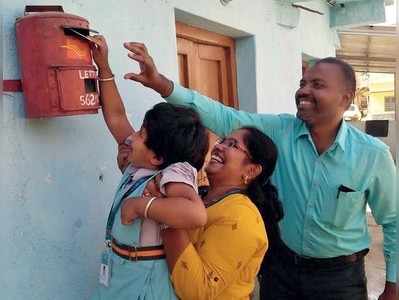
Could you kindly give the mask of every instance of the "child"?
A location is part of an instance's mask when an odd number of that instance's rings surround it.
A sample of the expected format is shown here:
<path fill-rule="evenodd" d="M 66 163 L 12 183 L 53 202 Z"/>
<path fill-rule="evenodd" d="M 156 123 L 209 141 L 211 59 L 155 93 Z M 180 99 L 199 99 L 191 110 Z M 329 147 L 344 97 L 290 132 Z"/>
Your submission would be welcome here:
<path fill-rule="evenodd" d="M 93 37 L 97 45 L 93 50 L 93 57 L 99 69 L 101 96 L 104 118 L 109 130 L 119 144 L 123 143 L 132 145 L 128 159 L 129 164 L 123 171 L 123 175 L 117 190 L 107 223 L 106 236 L 106 248 L 102 255 L 99 284 L 92 299 L 177 299 L 170 282 L 168 269 L 159 235 L 162 226 L 169 226 L 177 228 L 190 228 L 206 225 L 206 210 L 197 193 L 196 179 L 197 171 L 202 167 L 208 147 L 207 133 L 198 116 L 193 110 L 164 103 L 159 103 L 146 113 L 141 129 L 137 133 L 133 130 L 128 120 L 108 63 L 106 41 L 100 36 Z M 168 200 L 152 197 L 135 199 L 131 197 L 141 196 L 147 182 L 155 177 L 159 178 L 159 187 L 162 193 L 167 196 Z"/>

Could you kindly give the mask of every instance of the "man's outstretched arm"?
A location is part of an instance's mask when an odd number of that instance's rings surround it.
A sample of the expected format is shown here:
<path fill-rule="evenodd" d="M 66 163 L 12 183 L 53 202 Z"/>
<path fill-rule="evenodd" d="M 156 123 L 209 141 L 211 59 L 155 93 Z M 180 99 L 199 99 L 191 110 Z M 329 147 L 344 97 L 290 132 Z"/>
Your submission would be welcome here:
<path fill-rule="evenodd" d="M 281 127 L 281 122 L 279 117 L 275 115 L 265 115 L 240 111 L 224 105 L 219 102 L 198 93 L 194 91 L 183 87 L 173 82 L 158 72 L 154 62 L 149 54 L 145 45 L 141 43 L 130 42 L 123 45 L 130 51 L 128 56 L 139 63 L 140 67 L 140 74 L 131 73 L 125 74 L 125 79 L 129 79 L 140 83 L 152 89 L 157 92 L 168 102 L 172 104 L 188 106 L 196 110 L 199 114 L 205 126 L 220 136 L 225 136 L 234 130 L 244 126 L 253 126 L 258 128 L 270 136 L 275 135 L 275 129 Z"/>

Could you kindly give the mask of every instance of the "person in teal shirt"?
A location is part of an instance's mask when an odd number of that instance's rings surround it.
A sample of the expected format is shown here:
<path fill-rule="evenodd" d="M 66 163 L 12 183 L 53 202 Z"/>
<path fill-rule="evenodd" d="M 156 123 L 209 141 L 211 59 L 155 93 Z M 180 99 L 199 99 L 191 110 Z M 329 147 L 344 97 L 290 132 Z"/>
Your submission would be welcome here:
<path fill-rule="evenodd" d="M 206 127 L 220 136 L 225 136 L 235 129 L 245 126 L 255 126 L 271 137 L 276 144 L 279 152 L 279 160 L 271 181 L 277 186 L 284 206 L 285 216 L 280 225 L 282 240 L 278 245 L 273 245 L 262 272 L 261 289 L 262 299 L 367 299 L 366 279 L 364 269 L 364 258 L 370 244 L 367 222 L 366 209 L 368 204 L 377 223 L 382 226 L 384 237 L 384 253 L 386 264 L 386 286 L 379 300 L 397 300 L 395 291 L 397 246 L 396 237 L 396 172 L 394 162 L 387 146 L 377 139 L 358 130 L 343 120 L 343 114 L 352 102 L 356 88 L 356 79 L 353 69 L 346 63 L 335 58 L 321 59 L 305 72 L 295 96 L 297 111 L 296 116 L 288 114 L 275 115 L 243 112 L 229 107 L 171 81 L 157 71 L 156 67 L 145 46 L 139 43 L 125 43 L 130 57 L 140 63 L 141 74 L 127 73 L 124 78 L 136 81 L 158 92 L 167 102 L 192 107 L 199 113 Z"/>

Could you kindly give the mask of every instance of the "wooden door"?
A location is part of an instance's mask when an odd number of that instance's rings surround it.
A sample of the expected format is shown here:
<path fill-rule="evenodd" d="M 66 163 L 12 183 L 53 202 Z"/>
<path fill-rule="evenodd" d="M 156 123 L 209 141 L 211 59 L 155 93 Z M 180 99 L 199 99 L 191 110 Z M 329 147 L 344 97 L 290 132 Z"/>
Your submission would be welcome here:
<path fill-rule="evenodd" d="M 179 79 L 182 86 L 199 91 L 202 94 L 219 101 L 226 105 L 238 108 L 236 80 L 235 44 L 232 38 L 221 35 L 177 22 L 176 24 L 178 60 L 179 68 Z M 199 185 L 204 185 L 208 184 L 204 171 L 199 172 Z M 214 134 L 210 132 L 210 149 L 212 148 L 218 137 Z M 206 162 L 210 160 L 210 151 L 208 151 Z"/>

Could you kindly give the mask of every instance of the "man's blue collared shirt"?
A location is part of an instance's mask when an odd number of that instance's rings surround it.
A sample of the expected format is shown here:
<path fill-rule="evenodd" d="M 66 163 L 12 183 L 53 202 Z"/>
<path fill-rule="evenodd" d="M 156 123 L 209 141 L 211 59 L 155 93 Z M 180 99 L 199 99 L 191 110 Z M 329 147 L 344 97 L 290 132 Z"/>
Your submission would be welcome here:
<path fill-rule="evenodd" d="M 255 126 L 271 137 L 277 146 L 279 155 L 277 166 L 271 181 L 277 186 L 283 204 L 285 216 L 280 223 L 282 238 L 289 248 L 301 255 L 320 258 L 334 257 L 353 253 L 369 247 L 370 243 L 365 206 L 368 204 L 377 223 L 383 226 L 384 240 L 384 251 L 387 268 L 387 280 L 392 282 L 396 280 L 396 179 L 396 171 L 392 157 L 387 146 L 377 139 L 367 135 L 343 121 L 335 140 L 328 150 L 319 156 L 307 126 L 303 122 L 294 116 L 286 114 L 278 115 L 256 114 L 239 111 L 225 106 L 204 96 L 175 84 L 173 92 L 166 100 L 171 103 L 193 107 L 200 115 L 206 127 L 221 136 L 227 135 L 232 131 L 243 126 Z"/>

